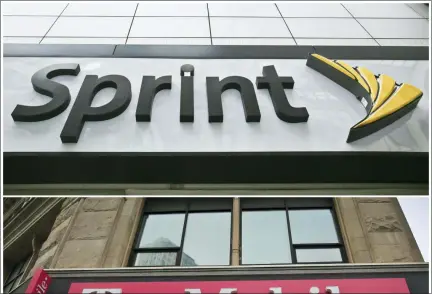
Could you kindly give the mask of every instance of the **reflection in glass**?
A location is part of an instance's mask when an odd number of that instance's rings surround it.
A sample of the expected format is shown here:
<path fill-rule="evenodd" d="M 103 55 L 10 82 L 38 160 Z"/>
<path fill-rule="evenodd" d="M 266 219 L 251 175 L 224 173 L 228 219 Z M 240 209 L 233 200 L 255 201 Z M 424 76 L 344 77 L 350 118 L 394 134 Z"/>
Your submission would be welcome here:
<path fill-rule="evenodd" d="M 338 243 L 338 239 L 332 215 L 330 209 L 321 209 L 319 210 L 290 210 L 289 215 L 290 225 L 293 242 L 295 244 L 322 243 Z"/>
<path fill-rule="evenodd" d="M 141 238 L 139 246 L 141 248 L 171 247 L 179 247 L 181 242 L 182 230 L 183 229 L 185 214 L 152 214 L 154 215 L 149 215 L 145 223 L 144 231 Z"/>
<path fill-rule="evenodd" d="M 279 211 L 275 210 L 270 211 L 242 211 L 242 226 L 241 230 L 242 238 L 241 243 L 242 248 L 241 255 L 242 257 L 241 264 L 259 264 L 282 263 L 291 263 L 290 245 L 289 241 L 286 214 L 284 210 Z"/>
<path fill-rule="evenodd" d="M 175 265 L 177 253 L 175 252 L 160 252 L 152 253 L 154 252 L 150 253 L 138 253 L 136 256 L 135 262 L 134 266 L 171 266 Z"/>
<path fill-rule="evenodd" d="M 229 265 L 230 261 L 231 220 L 231 213 L 227 212 L 222 213 L 190 213 L 188 217 L 183 252 L 181 263 L 182 266 L 195 265 Z"/>
<path fill-rule="evenodd" d="M 297 256 L 297 260 L 299 263 L 306 262 L 342 262 L 342 258 L 340 249 L 336 248 L 331 248 L 329 249 L 297 249 L 296 252 Z"/>

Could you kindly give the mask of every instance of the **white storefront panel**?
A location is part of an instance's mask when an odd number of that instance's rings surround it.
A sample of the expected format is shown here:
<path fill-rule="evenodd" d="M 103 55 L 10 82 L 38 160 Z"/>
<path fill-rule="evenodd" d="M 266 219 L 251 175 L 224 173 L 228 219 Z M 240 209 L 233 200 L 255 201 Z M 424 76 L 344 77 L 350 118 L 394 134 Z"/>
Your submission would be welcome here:
<path fill-rule="evenodd" d="M 346 142 L 350 128 L 366 116 L 366 109 L 352 94 L 321 74 L 306 66 L 306 60 L 277 60 L 263 59 L 259 60 L 245 59 L 240 60 L 194 59 L 108 58 L 57 58 L 5 57 L 3 65 L 3 146 L 5 152 L 251 152 L 336 151 L 340 152 L 361 151 L 385 151 L 429 152 L 430 81 L 428 61 L 378 60 L 343 60 L 352 66 L 362 66 L 377 74 L 387 74 L 398 82 L 411 84 L 423 91 L 423 96 L 415 109 L 395 123 L 369 136 L 351 143 Z M 85 121 L 78 143 L 62 143 L 60 135 L 86 75 L 96 75 L 100 77 L 113 74 L 125 76 L 131 83 L 132 99 L 127 109 L 115 118 L 103 121 Z M 70 88 L 71 99 L 68 108 L 56 117 L 41 122 L 15 122 L 11 115 L 17 105 L 37 106 L 49 102 L 51 98 L 38 93 L 33 89 L 31 81 L 32 75 L 45 67 L 63 63 L 75 63 L 80 65 L 81 70 L 78 76 L 62 76 L 52 79 Z M 261 122 L 246 122 L 240 94 L 235 90 L 226 90 L 222 96 L 224 117 L 222 123 L 209 123 L 206 77 L 217 77 L 221 80 L 229 76 L 243 76 L 253 83 L 261 115 Z M 255 83 L 256 77 L 262 76 L 263 66 L 274 65 L 279 76 L 290 76 L 295 80 L 294 88 L 284 90 L 288 100 L 293 107 L 307 107 L 309 120 L 303 123 L 287 123 L 277 118 L 268 90 L 257 90 Z M 172 75 L 172 89 L 159 92 L 156 96 L 153 105 L 151 122 L 137 122 L 135 116 L 142 79 L 145 75 L 158 77 Z M 191 64 L 195 67 L 194 86 L 194 123 L 180 122 L 180 67 L 184 64 Z M 114 95 L 115 89 L 105 89 L 96 94 L 92 107 L 101 106 L 109 102 Z"/>

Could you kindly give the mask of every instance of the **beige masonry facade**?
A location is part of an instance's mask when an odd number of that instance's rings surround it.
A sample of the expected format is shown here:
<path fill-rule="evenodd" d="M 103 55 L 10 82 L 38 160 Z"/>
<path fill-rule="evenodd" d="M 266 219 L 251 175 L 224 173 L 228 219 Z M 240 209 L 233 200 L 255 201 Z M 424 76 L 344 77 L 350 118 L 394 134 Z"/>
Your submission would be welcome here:
<path fill-rule="evenodd" d="M 61 269 L 72 268 L 117 268 L 126 267 L 146 200 L 142 197 L 130 198 L 41 198 L 35 197 L 31 198 L 4 198 L 4 277 L 16 262 L 28 255 L 31 256 L 20 282 L 28 280 L 32 275 L 35 268 Z M 396 198 L 333 198 L 334 205 L 349 263 L 411 263 L 424 261 L 406 219 Z M 233 206 L 231 252 L 231 265 L 239 265 L 240 235 L 240 198 L 233 198 Z"/>

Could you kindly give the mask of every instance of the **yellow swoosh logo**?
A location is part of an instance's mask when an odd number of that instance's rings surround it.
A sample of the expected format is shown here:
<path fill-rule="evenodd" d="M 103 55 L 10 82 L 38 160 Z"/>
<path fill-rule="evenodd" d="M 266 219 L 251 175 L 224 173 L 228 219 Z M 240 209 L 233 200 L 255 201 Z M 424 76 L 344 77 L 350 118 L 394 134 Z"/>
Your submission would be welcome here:
<path fill-rule="evenodd" d="M 384 74 L 377 76 L 365 67 L 353 67 L 342 61 L 329 59 L 321 55 L 315 53 L 310 55 L 307 61 L 307 65 L 334 81 L 355 95 L 359 99 L 364 98 L 368 101 L 367 110 L 367 116 L 351 128 L 347 142 L 352 142 L 367 136 L 391 124 L 415 108 L 423 94 L 421 90 L 412 85 L 403 83 L 399 86 L 392 77 Z"/>

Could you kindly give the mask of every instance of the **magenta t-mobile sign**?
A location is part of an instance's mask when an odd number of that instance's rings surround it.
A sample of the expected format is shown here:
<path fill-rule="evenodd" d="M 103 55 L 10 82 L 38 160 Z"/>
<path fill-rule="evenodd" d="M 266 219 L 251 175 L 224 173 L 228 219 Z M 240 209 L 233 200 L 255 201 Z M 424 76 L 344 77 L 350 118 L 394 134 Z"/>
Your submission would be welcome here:
<path fill-rule="evenodd" d="M 48 288 L 51 282 L 51 279 L 47 273 L 41 268 L 36 270 L 26 290 L 25 294 L 46 294 L 48 290 Z"/>
<path fill-rule="evenodd" d="M 333 279 L 311 280 L 274 280 L 242 281 L 192 281 L 170 282 L 122 282 L 118 283 L 114 282 L 104 283 L 72 283 L 68 293 L 73 294 L 81 293 L 82 294 L 151 294 L 165 293 L 180 294 L 234 294 L 262 294 L 266 293 L 270 294 L 325 294 L 370 293 L 379 294 L 383 293 L 392 294 L 410 294 L 406 280 L 402 278 L 371 278 L 369 279 Z"/>

